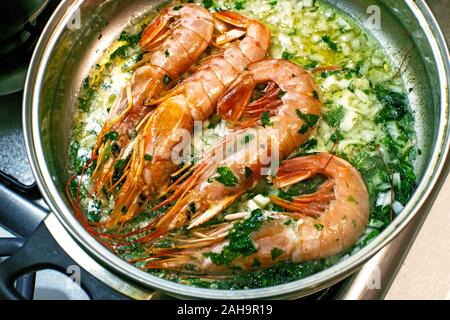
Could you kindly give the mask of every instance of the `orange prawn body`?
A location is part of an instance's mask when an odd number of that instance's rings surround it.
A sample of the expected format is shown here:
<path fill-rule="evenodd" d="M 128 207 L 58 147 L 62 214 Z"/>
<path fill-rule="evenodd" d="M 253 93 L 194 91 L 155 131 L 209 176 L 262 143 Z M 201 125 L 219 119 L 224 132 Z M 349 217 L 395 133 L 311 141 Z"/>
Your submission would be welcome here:
<path fill-rule="evenodd" d="M 99 160 L 92 176 L 94 187 L 92 193 L 97 193 L 111 181 L 115 165 L 118 159 L 124 159 L 129 156 L 140 124 L 154 108 L 146 106 L 146 101 L 156 98 L 163 92 L 167 91 L 200 57 L 209 45 L 214 31 L 214 24 L 212 15 L 204 8 L 195 4 L 188 4 L 181 7 L 174 6 L 164 9 L 156 19 L 143 32 L 139 43 L 141 50 L 145 53 L 131 79 L 116 100 L 98 138 L 91 157 L 94 160 Z M 105 135 L 112 132 L 117 136 L 115 142 L 105 139 Z M 111 146 L 115 143 L 120 151 L 117 155 L 110 154 Z"/>
<path fill-rule="evenodd" d="M 173 161 L 172 152 L 175 147 L 181 143 L 180 132 L 192 133 L 194 126 L 194 121 L 205 121 L 215 112 L 217 102 L 229 86 L 244 72 L 248 65 L 264 58 L 269 47 L 270 41 L 270 34 L 268 28 L 260 23 L 232 12 L 217 12 L 214 17 L 235 28 L 241 28 L 239 35 L 244 36 L 241 40 L 233 38 L 236 34 L 230 31 L 217 38 L 216 43 L 224 46 L 223 52 L 208 58 L 196 68 L 194 74 L 184 80 L 163 98 L 154 102 L 158 106 L 143 128 L 137 139 L 126 180 L 116 199 L 115 208 L 108 223 L 109 228 L 117 223 L 127 221 L 136 215 L 142 207 L 140 194 L 150 199 L 156 197 L 167 188 L 170 181 L 170 175 L 177 171 L 178 165 Z M 123 208 L 126 208 L 126 214 L 123 214 Z"/>

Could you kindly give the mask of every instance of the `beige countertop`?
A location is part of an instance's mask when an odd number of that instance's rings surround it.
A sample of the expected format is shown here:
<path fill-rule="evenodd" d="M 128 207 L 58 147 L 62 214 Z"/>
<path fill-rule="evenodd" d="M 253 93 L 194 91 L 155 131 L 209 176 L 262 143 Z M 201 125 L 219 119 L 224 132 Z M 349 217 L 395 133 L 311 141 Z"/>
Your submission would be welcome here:
<path fill-rule="evenodd" d="M 385 298 L 387 299 L 445 299 L 450 300 L 450 175 L 446 181 L 437 199 L 402 266 Z"/>

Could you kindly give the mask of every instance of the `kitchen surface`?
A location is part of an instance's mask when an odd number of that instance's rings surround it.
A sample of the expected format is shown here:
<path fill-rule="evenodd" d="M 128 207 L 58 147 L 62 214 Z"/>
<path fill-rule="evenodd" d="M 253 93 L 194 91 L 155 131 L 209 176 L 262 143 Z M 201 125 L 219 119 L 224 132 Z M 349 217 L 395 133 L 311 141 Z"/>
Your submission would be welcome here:
<path fill-rule="evenodd" d="M 448 249 L 450 245 L 450 176 L 448 176 L 434 204 L 416 238 L 413 243 L 410 251 L 401 265 L 398 272 L 385 296 L 386 299 L 450 299 L 450 253 Z M 21 115 L 17 108 L 21 103 L 21 92 L 0 97 L 0 150 L 11 150 L 7 152 L 0 152 L 0 173 L 8 175 L 14 175 L 22 189 L 20 191 L 30 200 L 41 206 L 45 207 L 34 184 L 34 178 L 26 161 L 26 151 L 24 146 L 20 121 Z M 55 271 L 39 271 L 36 278 L 35 299 L 88 299 L 87 294 L 74 284 L 64 275 Z M 441 26 L 444 34 L 450 42 L 450 0 L 427 0 Z M 0 238 L 12 235 L 2 228 L 0 222 Z M 0 71 L 0 84 L 5 81 Z M 65 283 L 62 289 L 60 283 Z M 450 161 L 446 161 L 449 166 Z"/>

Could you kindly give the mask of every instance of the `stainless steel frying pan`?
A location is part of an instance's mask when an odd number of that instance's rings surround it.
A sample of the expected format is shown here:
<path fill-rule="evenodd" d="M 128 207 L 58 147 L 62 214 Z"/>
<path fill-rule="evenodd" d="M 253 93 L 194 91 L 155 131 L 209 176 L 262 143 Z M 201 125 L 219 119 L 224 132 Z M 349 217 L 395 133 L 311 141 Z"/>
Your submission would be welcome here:
<path fill-rule="evenodd" d="M 413 48 L 411 56 L 407 61 L 402 74 L 408 88 L 414 88 L 409 98 L 415 116 L 419 148 L 423 151 L 416 164 L 419 187 L 403 211 L 382 234 L 358 253 L 324 271 L 304 279 L 275 287 L 240 291 L 226 291 L 195 288 L 182 285 L 158 278 L 137 269 L 111 253 L 87 233 L 74 216 L 65 195 L 64 189 L 68 178 L 68 155 L 69 137 L 76 94 L 84 78 L 105 49 L 134 18 L 144 14 L 162 2 L 155 0 L 131 0 L 127 1 L 99 0 L 65 0 L 58 8 L 43 34 L 35 53 L 29 73 L 24 100 L 24 124 L 27 146 L 34 173 L 42 193 L 52 212 L 44 222 L 45 226 L 63 249 L 80 265 L 95 278 L 124 295 L 134 298 L 150 298 L 154 289 L 178 297 L 241 299 L 260 298 L 292 298 L 307 295 L 336 283 L 353 272 L 393 239 L 410 221 L 422 206 L 433 189 L 442 169 L 449 150 L 449 55 L 442 35 L 429 9 L 423 1 L 365 0 L 344 1 L 330 0 L 326 1 L 351 15 L 363 26 L 369 17 L 368 8 L 376 4 L 381 10 L 381 29 L 369 31 L 378 39 L 391 59 L 399 66 L 409 48 Z M 0 277 L 5 268 L 0 267 Z M 5 287 L 11 289 L 11 283 Z"/>

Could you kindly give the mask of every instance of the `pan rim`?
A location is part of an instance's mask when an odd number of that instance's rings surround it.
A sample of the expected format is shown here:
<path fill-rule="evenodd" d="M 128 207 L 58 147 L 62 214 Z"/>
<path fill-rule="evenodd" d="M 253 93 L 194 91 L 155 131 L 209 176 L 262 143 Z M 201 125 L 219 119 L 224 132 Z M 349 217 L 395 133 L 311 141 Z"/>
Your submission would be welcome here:
<path fill-rule="evenodd" d="M 443 169 L 444 164 L 449 152 L 450 139 L 449 120 L 449 93 L 448 80 L 450 76 L 448 57 L 444 55 L 448 50 L 442 33 L 430 10 L 423 0 L 418 1 L 406 0 L 405 2 L 418 20 L 427 37 L 436 62 L 439 75 L 441 96 L 440 109 L 443 116 L 439 122 L 436 146 L 431 155 L 428 166 L 416 191 L 401 214 L 373 241 L 351 257 L 309 277 L 288 283 L 267 288 L 239 290 L 234 291 L 198 288 L 180 284 L 151 275 L 134 267 L 109 251 L 93 238 L 81 225 L 67 206 L 63 196 L 56 186 L 46 162 L 42 144 L 39 98 L 47 62 L 62 30 L 72 15 L 84 0 L 64 0 L 58 7 L 44 31 L 33 56 L 25 87 L 24 100 L 23 124 L 28 155 L 35 178 L 47 204 L 63 226 L 82 248 L 99 261 L 108 269 L 118 273 L 128 279 L 141 285 L 166 292 L 173 296 L 212 299 L 248 299 L 271 298 L 283 296 L 310 294 L 339 281 L 354 271 L 391 241 L 409 222 L 425 203 Z"/>

